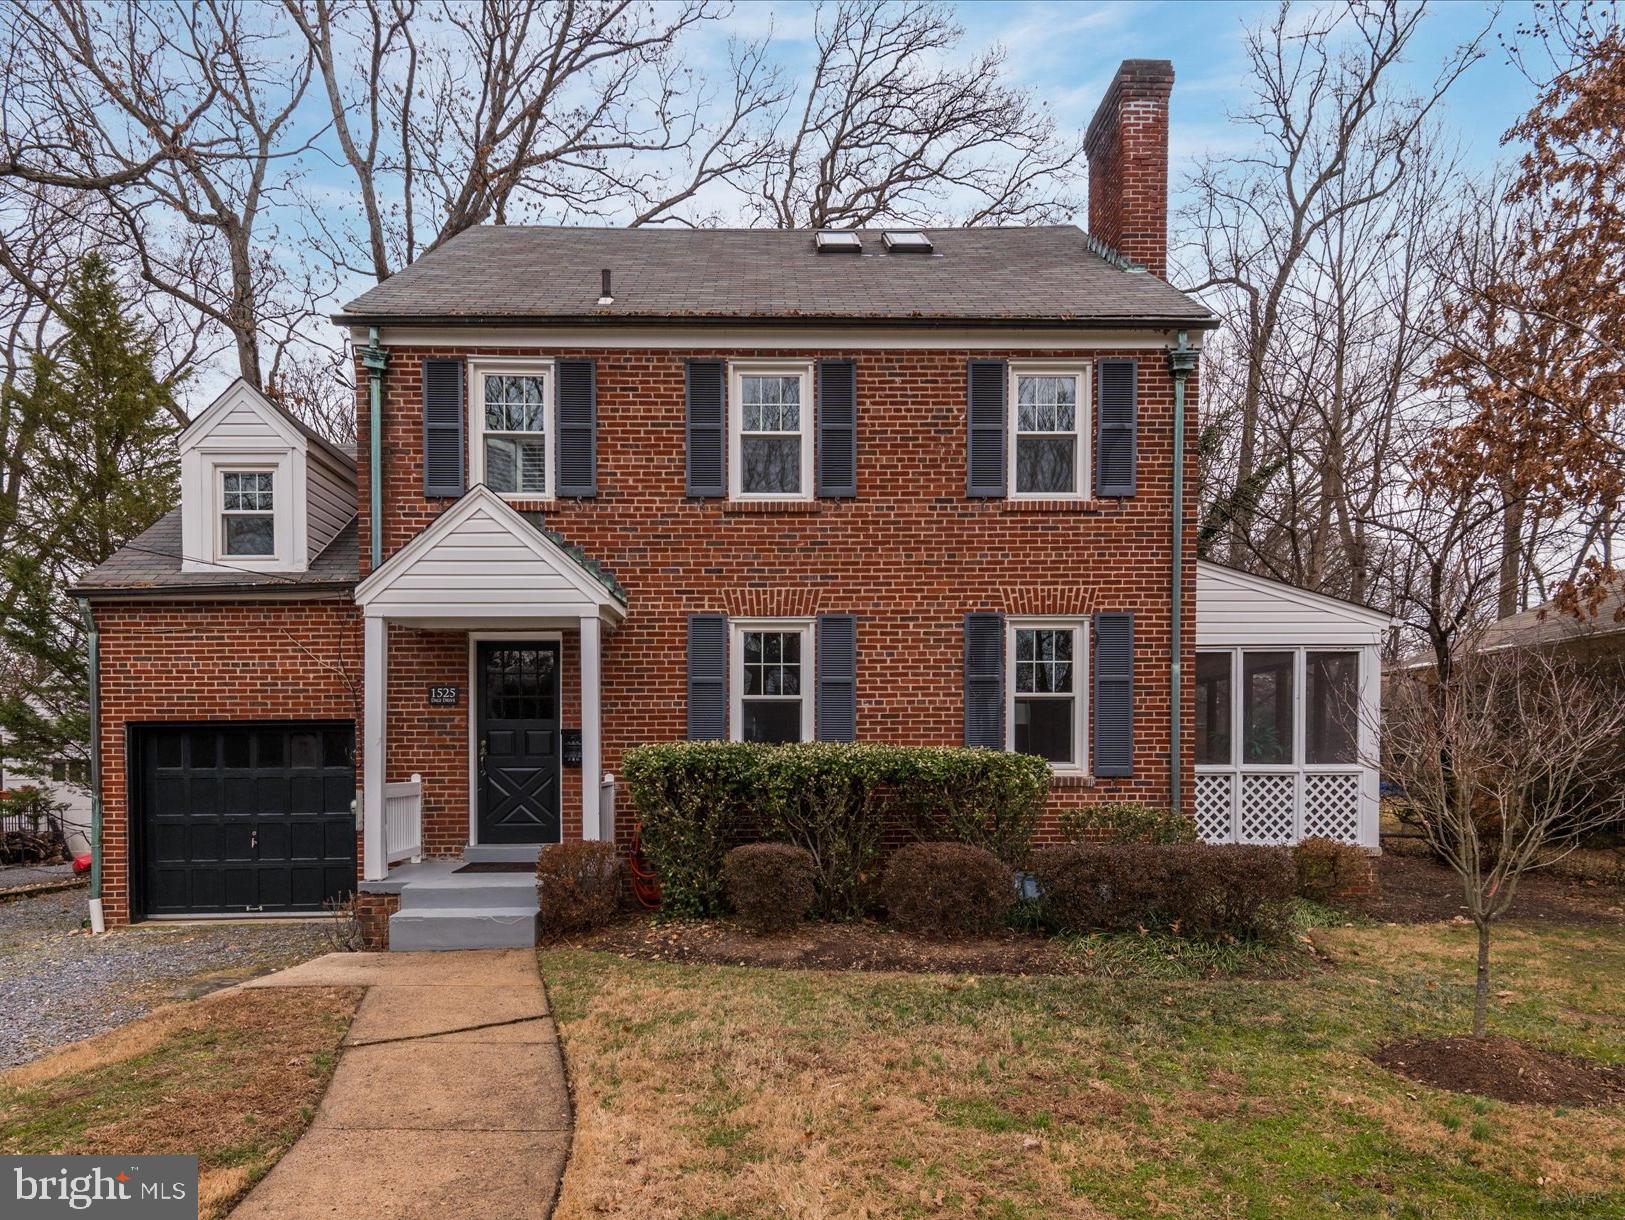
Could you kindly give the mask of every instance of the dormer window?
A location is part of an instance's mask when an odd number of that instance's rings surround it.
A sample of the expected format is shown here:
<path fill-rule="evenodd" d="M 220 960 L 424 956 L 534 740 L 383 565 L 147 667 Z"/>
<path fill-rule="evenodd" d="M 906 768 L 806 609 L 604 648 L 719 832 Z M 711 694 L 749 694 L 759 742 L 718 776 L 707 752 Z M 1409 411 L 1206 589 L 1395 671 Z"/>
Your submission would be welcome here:
<path fill-rule="evenodd" d="M 276 554 L 275 534 L 274 471 L 221 471 L 221 553 L 223 557 L 270 557 Z"/>

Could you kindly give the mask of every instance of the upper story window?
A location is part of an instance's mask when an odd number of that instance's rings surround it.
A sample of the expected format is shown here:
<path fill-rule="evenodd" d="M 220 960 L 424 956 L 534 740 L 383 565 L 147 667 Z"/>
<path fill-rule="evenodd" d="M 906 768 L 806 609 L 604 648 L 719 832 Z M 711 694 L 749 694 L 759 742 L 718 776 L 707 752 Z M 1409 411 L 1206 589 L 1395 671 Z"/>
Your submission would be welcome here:
<path fill-rule="evenodd" d="M 730 407 L 730 494 L 733 498 L 778 499 L 809 499 L 812 493 L 813 378 L 810 364 L 745 364 L 731 366 Z"/>
<path fill-rule="evenodd" d="M 731 653 L 734 669 L 730 686 L 735 701 L 730 720 L 735 740 L 766 743 L 790 743 L 813 740 L 813 681 L 812 622 L 805 620 L 754 620 L 734 622 Z"/>
<path fill-rule="evenodd" d="M 469 447 L 472 483 L 483 483 L 493 491 L 512 499 L 548 499 L 554 494 L 549 477 L 549 437 L 552 421 L 552 369 L 549 365 L 494 363 L 474 366 L 471 371 L 473 442 Z"/>
<path fill-rule="evenodd" d="M 1014 496 L 1045 499 L 1077 498 L 1087 494 L 1086 473 L 1089 469 L 1088 436 L 1087 369 L 1078 366 L 1068 367 L 1012 364 L 1010 371 L 1011 384 L 1008 396 L 1011 411 L 1008 484 Z"/>
<path fill-rule="evenodd" d="M 1007 677 L 1010 705 L 1007 709 L 1007 749 L 1043 757 L 1060 770 L 1083 770 L 1085 762 L 1084 720 L 1085 661 L 1088 639 L 1086 623 L 1080 620 L 1012 619 L 1008 624 Z"/>
<path fill-rule="evenodd" d="M 221 474 L 220 554 L 225 558 L 247 557 L 262 558 L 276 556 L 274 472 L 269 470 L 252 471 L 224 470 Z"/>

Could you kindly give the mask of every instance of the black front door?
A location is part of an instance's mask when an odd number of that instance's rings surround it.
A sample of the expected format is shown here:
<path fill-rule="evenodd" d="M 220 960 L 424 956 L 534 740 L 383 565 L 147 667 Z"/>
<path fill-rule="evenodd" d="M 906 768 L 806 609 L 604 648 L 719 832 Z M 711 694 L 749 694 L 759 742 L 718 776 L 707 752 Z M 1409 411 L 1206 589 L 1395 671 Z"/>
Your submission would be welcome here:
<path fill-rule="evenodd" d="M 476 731 L 478 758 L 478 836 L 481 843 L 551 843 L 560 841 L 559 644 L 484 641 L 478 643 L 479 704 Z"/>

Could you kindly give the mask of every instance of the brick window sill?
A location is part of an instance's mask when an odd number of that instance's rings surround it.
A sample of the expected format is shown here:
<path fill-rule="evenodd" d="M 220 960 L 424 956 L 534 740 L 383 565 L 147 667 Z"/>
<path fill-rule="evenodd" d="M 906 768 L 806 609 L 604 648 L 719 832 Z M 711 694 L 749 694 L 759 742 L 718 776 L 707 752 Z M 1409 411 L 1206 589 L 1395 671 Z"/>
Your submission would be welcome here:
<path fill-rule="evenodd" d="M 723 506 L 724 516 L 769 515 L 817 515 L 823 510 L 817 500 L 765 500 L 761 501 L 727 500 Z"/>
<path fill-rule="evenodd" d="M 1096 780 L 1093 775 L 1073 773 L 1053 773 L 1051 777 L 1051 790 L 1072 789 L 1089 789 L 1096 786 Z"/>
<path fill-rule="evenodd" d="M 1007 499 L 1000 502 L 1000 511 L 1006 514 L 1025 515 L 1075 515 L 1096 514 L 1111 510 L 1118 502 L 1113 500 L 1096 498 L 1075 500 L 1023 500 Z"/>

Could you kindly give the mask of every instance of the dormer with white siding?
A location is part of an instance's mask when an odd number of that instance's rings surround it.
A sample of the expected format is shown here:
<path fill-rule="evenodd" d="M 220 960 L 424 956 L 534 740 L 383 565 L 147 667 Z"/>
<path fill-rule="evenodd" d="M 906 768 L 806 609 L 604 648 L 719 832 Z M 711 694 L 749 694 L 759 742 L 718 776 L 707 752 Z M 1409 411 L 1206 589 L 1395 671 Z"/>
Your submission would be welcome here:
<path fill-rule="evenodd" d="M 185 429 L 179 440 L 182 476 L 182 571 L 303 572 L 355 515 L 356 476 L 354 459 L 306 427 L 241 378 Z"/>

